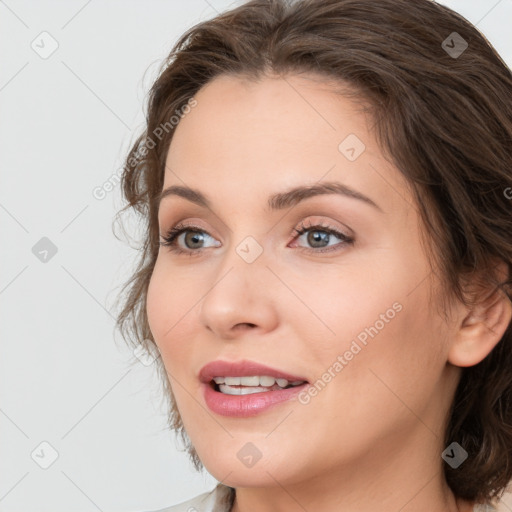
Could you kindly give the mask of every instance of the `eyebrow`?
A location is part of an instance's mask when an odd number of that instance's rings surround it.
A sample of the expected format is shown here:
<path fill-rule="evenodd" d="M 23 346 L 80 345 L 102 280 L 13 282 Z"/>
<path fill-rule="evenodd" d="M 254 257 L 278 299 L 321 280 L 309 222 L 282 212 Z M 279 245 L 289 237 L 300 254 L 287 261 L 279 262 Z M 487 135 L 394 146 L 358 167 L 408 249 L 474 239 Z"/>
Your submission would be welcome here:
<path fill-rule="evenodd" d="M 273 211 L 282 210 L 294 206 L 304 200 L 315 196 L 331 194 L 338 194 L 347 197 L 359 200 L 375 208 L 383 213 L 383 210 L 370 198 L 358 191 L 338 182 L 324 182 L 324 183 L 305 186 L 299 186 L 283 192 L 276 193 L 269 197 L 268 202 L 269 209 Z M 159 208 L 162 199 L 172 196 L 177 196 L 183 198 L 200 206 L 210 209 L 212 203 L 199 191 L 186 186 L 173 185 L 163 190 L 157 199 Z"/>

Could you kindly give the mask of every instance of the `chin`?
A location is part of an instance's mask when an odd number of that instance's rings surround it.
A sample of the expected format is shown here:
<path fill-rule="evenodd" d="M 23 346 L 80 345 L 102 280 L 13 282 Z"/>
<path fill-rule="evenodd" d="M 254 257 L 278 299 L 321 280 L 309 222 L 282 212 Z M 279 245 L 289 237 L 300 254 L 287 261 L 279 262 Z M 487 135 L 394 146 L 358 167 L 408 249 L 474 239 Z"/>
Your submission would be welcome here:
<path fill-rule="evenodd" d="M 198 451 L 204 466 L 210 474 L 220 482 L 231 487 L 273 487 L 277 485 L 276 480 L 281 484 L 294 482 L 300 480 L 295 467 L 289 462 L 294 459 L 293 455 L 287 456 L 282 452 L 279 460 L 275 456 L 266 457 L 262 454 L 261 458 L 252 460 L 246 454 L 251 453 L 249 442 L 243 444 L 242 449 L 236 448 L 231 455 L 225 453 L 220 459 L 217 453 L 211 453 L 206 457 L 201 457 L 201 453 Z M 295 471 L 290 474 L 290 470 Z"/>

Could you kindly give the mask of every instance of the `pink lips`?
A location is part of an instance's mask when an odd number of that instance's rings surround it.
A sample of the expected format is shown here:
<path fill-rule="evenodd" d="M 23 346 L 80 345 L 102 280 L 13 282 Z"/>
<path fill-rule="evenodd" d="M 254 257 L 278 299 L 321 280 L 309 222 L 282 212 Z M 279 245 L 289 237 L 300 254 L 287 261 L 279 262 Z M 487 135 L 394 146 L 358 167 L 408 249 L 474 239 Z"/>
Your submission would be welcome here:
<path fill-rule="evenodd" d="M 240 417 L 248 417 L 256 415 L 279 403 L 285 402 L 292 399 L 309 385 L 308 381 L 301 385 L 290 388 L 245 395 L 229 395 L 216 391 L 212 379 L 216 377 L 229 376 L 238 377 L 245 376 L 264 375 L 286 379 L 290 382 L 308 380 L 303 377 L 294 375 L 251 361 L 230 362 L 218 360 L 207 364 L 200 370 L 199 378 L 202 383 L 202 390 L 206 404 L 212 412 L 225 416 Z"/>

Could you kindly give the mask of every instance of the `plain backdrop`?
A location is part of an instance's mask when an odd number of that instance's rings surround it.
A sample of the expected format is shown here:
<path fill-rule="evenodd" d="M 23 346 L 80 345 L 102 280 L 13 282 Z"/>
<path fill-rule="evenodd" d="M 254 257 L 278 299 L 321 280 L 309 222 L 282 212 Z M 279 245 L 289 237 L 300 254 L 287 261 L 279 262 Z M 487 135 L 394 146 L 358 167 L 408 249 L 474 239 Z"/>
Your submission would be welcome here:
<path fill-rule="evenodd" d="M 0 0 L 0 226 L 1 230 L 0 295 L 1 352 L 0 363 L 0 512 L 138 511 L 151 510 L 174 504 L 211 489 L 217 481 L 208 474 L 196 474 L 173 433 L 166 429 L 166 414 L 153 365 L 142 365 L 114 330 L 114 316 L 111 309 L 120 286 L 132 270 L 138 251 L 112 234 L 112 220 L 122 205 L 118 186 L 98 199 L 93 192 L 118 172 L 129 144 L 143 127 L 143 103 L 159 64 L 184 30 L 227 9 L 234 2 L 225 0 L 81 0 L 55 1 Z M 512 0 L 455 0 L 443 2 L 477 25 L 512 67 Z"/>

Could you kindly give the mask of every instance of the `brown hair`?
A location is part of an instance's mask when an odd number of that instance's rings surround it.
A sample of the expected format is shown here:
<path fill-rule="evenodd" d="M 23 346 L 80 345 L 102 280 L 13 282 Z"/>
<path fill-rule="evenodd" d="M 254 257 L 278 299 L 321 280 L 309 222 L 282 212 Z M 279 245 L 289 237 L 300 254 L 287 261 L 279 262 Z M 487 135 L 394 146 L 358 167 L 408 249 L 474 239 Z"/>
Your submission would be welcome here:
<path fill-rule="evenodd" d="M 146 293 L 159 249 L 158 209 L 157 198 L 163 186 L 166 155 L 174 132 L 168 121 L 181 112 L 201 87 L 219 75 L 231 74 L 255 79 L 271 74 L 311 73 L 354 90 L 369 104 L 380 147 L 411 184 L 445 288 L 466 304 L 471 304 L 461 284 L 461 276 L 469 276 L 474 283 L 479 275 L 484 283 L 507 294 L 510 301 L 512 256 L 512 201 L 505 192 L 512 184 L 512 73 L 486 38 L 462 16 L 429 0 L 253 0 L 190 28 L 173 47 L 149 93 L 145 130 L 132 147 L 127 157 L 121 184 L 127 203 L 121 212 L 130 208 L 139 213 L 146 231 L 136 272 L 122 290 L 129 289 L 116 322 L 126 340 L 136 345 L 146 340 L 154 343 L 146 315 Z M 456 497 L 482 503 L 501 496 L 512 476 L 512 329 L 510 324 L 500 342 L 481 363 L 463 369 L 447 422 L 444 447 L 456 440 L 469 454 L 468 460 L 455 470 L 444 464 L 445 478 Z M 196 469 L 203 467 L 184 430 L 161 359 L 158 367 L 170 402 L 170 426 L 182 436 Z M 493 272 L 495 261 L 506 262 L 508 275 L 502 283 Z M 450 53 L 455 38 L 468 44 L 461 56 Z"/>

